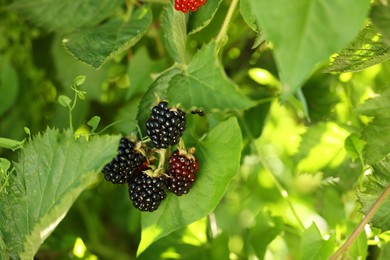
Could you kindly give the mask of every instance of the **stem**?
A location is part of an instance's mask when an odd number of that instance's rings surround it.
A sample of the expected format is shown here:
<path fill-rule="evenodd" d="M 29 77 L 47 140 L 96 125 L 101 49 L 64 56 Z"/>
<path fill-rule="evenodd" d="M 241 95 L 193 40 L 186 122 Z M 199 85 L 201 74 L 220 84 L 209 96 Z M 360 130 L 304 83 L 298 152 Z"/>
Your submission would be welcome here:
<path fill-rule="evenodd" d="M 234 12 L 237 7 L 238 3 L 239 0 L 232 0 L 228 11 L 225 17 L 224 21 L 216 38 L 216 40 L 217 46 L 218 46 L 222 45 L 224 40 L 227 35 L 227 33 L 228 27 L 230 23 Z"/>
<path fill-rule="evenodd" d="M 345 242 L 329 259 L 331 260 L 335 260 L 339 259 L 342 255 L 342 254 L 346 252 L 352 244 L 357 238 L 358 236 L 363 230 L 366 224 L 370 221 L 384 201 L 390 193 L 390 184 L 389 184 L 384 191 L 378 198 L 374 204 L 372 206 L 363 219 L 355 229 Z"/>

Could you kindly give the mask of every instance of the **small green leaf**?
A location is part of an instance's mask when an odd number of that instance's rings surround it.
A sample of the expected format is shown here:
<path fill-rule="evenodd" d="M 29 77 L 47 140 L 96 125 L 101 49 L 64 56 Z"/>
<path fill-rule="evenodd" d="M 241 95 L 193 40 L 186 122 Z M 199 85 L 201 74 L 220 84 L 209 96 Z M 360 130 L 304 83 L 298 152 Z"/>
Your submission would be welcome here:
<path fill-rule="evenodd" d="M 32 259 L 42 243 L 50 234 L 64 217 L 80 193 L 96 180 L 102 167 L 115 156 L 120 136 L 113 137 L 106 136 L 92 137 L 88 143 L 83 137 L 75 140 L 71 131 L 63 133 L 49 129 L 41 135 L 37 136 L 23 148 L 15 165 L 16 173 L 9 179 L 8 194 L 0 193 L 0 230 L 3 239 L 8 249 L 12 259 Z"/>
<path fill-rule="evenodd" d="M 67 50 L 71 53 L 78 59 L 86 63 L 91 65 L 97 69 L 101 67 L 104 63 L 119 53 L 124 51 L 137 43 L 141 39 L 148 29 L 152 21 L 152 12 L 147 7 L 143 6 L 142 8 L 136 9 L 132 15 L 130 20 L 126 22 L 118 19 L 110 20 L 100 25 L 89 27 L 85 27 L 74 31 L 64 38 L 63 42 Z"/>
<path fill-rule="evenodd" d="M 98 126 L 101 119 L 99 116 L 93 116 L 87 123 L 87 125 L 91 126 L 91 133 L 94 133 L 97 127 Z"/>
<path fill-rule="evenodd" d="M 252 30 L 257 32 L 258 30 L 258 28 L 256 24 L 256 19 L 252 8 L 251 7 L 250 0 L 241 0 L 240 3 L 240 12 L 243 18 L 248 25 Z"/>
<path fill-rule="evenodd" d="M 361 139 L 359 135 L 355 133 L 352 134 L 346 138 L 345 143 L 344 145 L 347 152 L 352 158 L 353 161 L 360 157 L 365 146 L 365 142 Z"/>
<path fill-rule="evenodd" d="M 8 170 L 11 166 L 11 165 L 10 161 L 4 158 L 0 158 L 0 175 L 3 176 L 4 176 L 4 175 Z"/>
<path fill-rule="evenodd" d="M 184 13 L 176 11 L 173 4 L 169 4 L 164 10 L 162 17 L 162 28 L 164 35 L 165 45 L 167 50 L 172 58 L 177 62 L 182 64 L 186 63 L 186 41 L 187 37 L 186 24 L 186 17 Z"/>
<path fill-rule="evenodd" d="M 282 0 L 251 0 L 251 5 L 257 21 L 258 26 L 264 31 L 266 39 L 272 43 L 278 69 L 283 88 L 282 99 L 286 99 L 298 90 L 309 76 L 316 64 L 327 61 L 330 55 L 342 48 L 352 40 L 353 40 L 365 21 L 371 0 L 354 1 L 356 0 L 333 1 L 323 0 L 302 0 L 298 1 Z"/>
<path fill-rule="evenodd" d="M 304 231 L 302 235 L 301 248 L 301 255 L 300 259 L 311 260 L 311 259 L 316 260 L 327 260 L 332 255 L 335 245 L 336 247 L 336 242 L 334 236 L 330 236 L 329 240 L 323 240 L 323 239 L 319 230 L 314 221 L 311 226 Z"/>
<path fill-rule="evenodd" d="M 22 148 L 23 144 L 24 144 L 25 140 L 21 141 L 17 141 L 12 139 L 4 138 L 0 138 L 0 147 L 2 148 L 11 149 L 13 151 L 17 150 L 21 148 Z"/>
<path fill-rule="evenodd" d="M 82 75 L 78 76 L 73 80 L 73 82 L 72 86 L 76 87 L 77 90 L 77 87 L 82 85 L 85 82 L 86 76 Z"/>
<path fill-rule="evenodd" d="M 60 95 L 58 98 L 58 101 L 60 105 L 67 108 L 68 107 L 70 107 L 70 104 L 72 101 L 70 98 L 64 95 Z"/>
<path fill-rule="evenodd" d="M 94 24 L 96 24 L 105 19 L 114 12 L 116 8 L 123 4 L 123 0 L 99 0 L 99 5 L 93 0 L 36 0 L 32 1 L 26 0 L 15 0 L 10 7 L 20 13 L 23 17 L 50 31 L 59 31 L 61 32 L 71 30 L 83 26 Z"/>
<path fill-rule="evenodd" d="M 155 241 L 167 235 L 176 230 L 186 226 L 191 223 L 206 216 L 214 210 L 224 194 L 231 180 L 235 175 L 239 167 L 241 151 L 241 144 L 242 140 L 239 126 L 235 118 L 231 118 L 221 123 L 211 130 L 207 137 L 197 145 L 195 154 L 199 160 L 199 171 L 197 175 L 197 180 L 189 193 L 180 197 L 170 194 L 162 203 L 159 209 L 155 212 L 142 214 L 142 236 L 137 255 L 141 254 L 145 249 Z M 230 163 L 226 164 L 227 160 Z"/>
<path fill-rule="evenodd" d="M 268 244 L 272 242 L 275 238 L 277 236 L 282 233 L 283 229 L 283 220 L 281 217 L 277 217 L 271 216 L 269 212 L 261 211 L 256 218 L 256 224 L 250 229 L 249 234 L 249 242 L 255 252 L 258 259 L 264 259 L 264 257 Z"/>
<path fill-rule="evenodd" d="M 217 11 L 219 7 L 223 0 L 214 0 L 212 1 L 208 1 L 204 6 L 200 7 L 199 11 L 190 14 L 189 20 L 188 23 L 188 34 L 190 35 L 200 31 L 210 23 Z"/>

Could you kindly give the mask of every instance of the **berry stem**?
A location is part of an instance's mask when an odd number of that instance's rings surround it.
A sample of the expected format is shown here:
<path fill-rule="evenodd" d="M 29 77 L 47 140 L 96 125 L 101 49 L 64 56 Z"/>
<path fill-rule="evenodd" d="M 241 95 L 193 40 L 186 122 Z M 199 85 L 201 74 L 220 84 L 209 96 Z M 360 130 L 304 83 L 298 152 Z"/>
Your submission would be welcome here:
<path fill-rule="evenodd" d="M 222 46 L 225 42 L 226 40 L 228 27 L 230 23 L 234 12 L 237 7 L 239 0 L 232 0 L 230 6 L 226 15 L 223 23 L 215 40 L 216 40 L 217 46 Z"/>
<path fill-rule="evenodd" d="M 357 238 L 362 231 L 363 231 L 365 226 L 368 224 L 379 208 L 388 196 L 390 193 L 390 185 L 388 185 L 381 195 L 378 198 L 367 213 L 363 219 L 359 224 L 341 247 L 328 259 L 333 260 L 341 259 L 343 254 L 345 253 Z"/>

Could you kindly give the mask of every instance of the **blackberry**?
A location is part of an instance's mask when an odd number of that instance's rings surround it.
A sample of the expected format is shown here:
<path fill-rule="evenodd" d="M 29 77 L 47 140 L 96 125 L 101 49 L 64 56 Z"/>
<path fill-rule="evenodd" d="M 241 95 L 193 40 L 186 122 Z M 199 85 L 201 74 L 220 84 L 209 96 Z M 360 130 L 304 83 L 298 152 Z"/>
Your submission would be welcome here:
<path fill-rule="evenodd" d="M 153 145 L 157 148 L 167 148 L 178 143 L 183 133 L 186 128 L 186 114 L 181 110 L 177 108 L 168 108 L 168 102 L 162 101 L 157 105 L 153 107 L 152 112 L 149 118 L 146 123 L 146 132 L 152 141 Z"/>
<path fill-rule="evenodd" d="M 142 211 L 147 211 L 151 212 L 156 210 L 160 205 L 162 200 L 166 199 L 165 186 L 165 177 L 161 176 L 156 178 L 151 177 L 143 172 L 141 172 L 131 177 L 128 184 L 129 187 L 128 192 L 129 192 L 129 196 L 133 203 L 134 207 Z"/>
<path fill-rule="evenodd" d="M 188 193 L 193 184 L 196 179 L 196 174 L 199 169 L 198 160 L 194 155 L 190 154 L 182 154 L 177 150 L 171 154 L 168 161 L 168 165 L 167 176 L 168 174 L 167 183 L 167 189 L 172 192 L 179 196 L 183 195 Z"/>
<path fill-rule="evenodd" d="M 205 4 L 207 0 L 175 0 L 174 7 L 177 11 L 183 11 L 181 12 L 186 13 L 189 11 L 195 12 L 201 6 Z"/>
<path fill-rule="evenodd" d="M 146 160 L 145 156 L 135 150 L 135 143 L 131 141 L 124 137 L 121 137 L 120 141 L 117 154 L 113 160 L 109 163 L 104 166 L 102 171 L 106 180 L 111 182 L 115 184 L 122 184 L 128 181 L 130 176 L 140 171 L 140 169 Z"/>

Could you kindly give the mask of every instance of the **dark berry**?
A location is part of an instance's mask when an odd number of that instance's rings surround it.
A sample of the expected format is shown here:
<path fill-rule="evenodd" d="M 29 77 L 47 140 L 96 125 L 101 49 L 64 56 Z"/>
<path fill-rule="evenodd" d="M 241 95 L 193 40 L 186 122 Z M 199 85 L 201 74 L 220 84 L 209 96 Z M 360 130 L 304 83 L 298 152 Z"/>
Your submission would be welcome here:
<path fill-rule="evenodd" d="M 168 190 L 174 193 L 179 196 L 183 195 L 188 193 L 193 184 L 196 179 L 196 175 L 199 168 L 198 161 L 193 154 L 189 155 L 186 154 L 180 155 L 179 151 L 175 151 L 170 155 L 168 162 L 168 167 L 167 176 L 168 174 L 167 182 L 167 186 Z"/>
<path fill-rule="evenodd" d="M 156 210 L 160 205 L 162 200 L 166 199 L 165 186 L 165 177 L 161 176 L 159 177 L 153 178 L 143 172 L 141 172 L 131 177 L 128 184 L 129 188 L 128 190 L 130 199 L 132 200 L 134 207 L 142 211 L 147 211 L 151 212 Z"/>
<path fill-rule="evenodd" d="M 177 11 L 183 11 L 181 12 L 186 13 L 189 11 L 193 12 L 197 11 L 198 8 L 206 3 L 206 0 L 175 0 L 174 7 Z"/>
<path fill-rule="evenodd" d="M 102 171 L 106 180 L 111 182 L 115 184 L 122 184 L 127 182 L 130 176 L 140 171 L 142 166 L 146 161 L 146 157 L 141 154 L 135 150 L 135 143 L 123 137 L 120 141 L 117 154 L 111 162 L 104 166 Z"/>
<path fill-rule="evenodd" d="M 181 110 L 177 108 L 169 108 L 167 102 L 163 101 L 157 105 L 152 108 L 152 112 L 149 118 L 146 122 L 146 133 L 150 138 L 153 144 L 157 148 L 167 148 L 178 143 L 183 133 L 186 128 L 186 114 Z"/>

